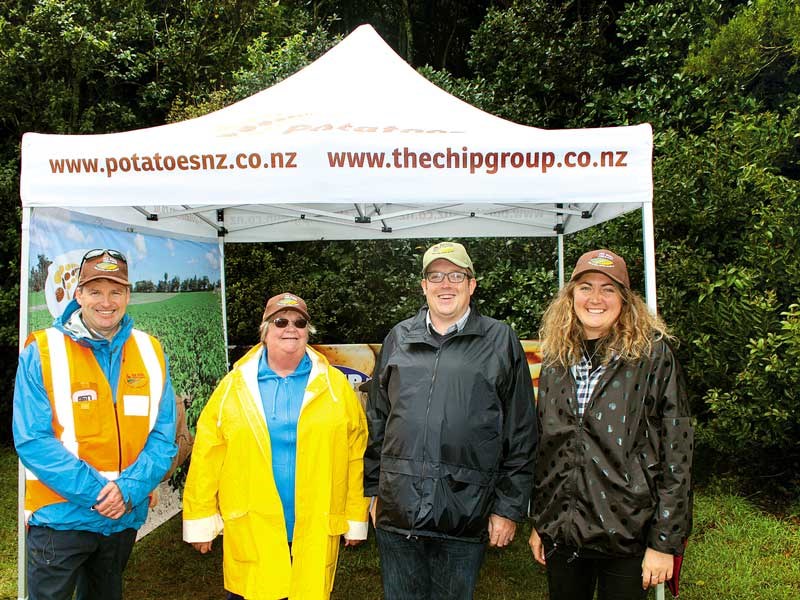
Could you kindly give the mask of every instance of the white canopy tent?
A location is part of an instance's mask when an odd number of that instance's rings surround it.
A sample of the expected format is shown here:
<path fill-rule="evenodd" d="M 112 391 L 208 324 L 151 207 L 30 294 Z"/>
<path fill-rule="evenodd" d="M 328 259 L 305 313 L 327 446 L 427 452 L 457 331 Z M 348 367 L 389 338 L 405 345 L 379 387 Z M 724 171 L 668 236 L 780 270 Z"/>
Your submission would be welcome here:
<path fill-rule="evenodd" d="M 650 125 L 596 129 L 548 131 L 514 124 L 476 109 L 432 85 L 395 54 L 369 26 L 362 26 L 314 63 L 279 84 L 228 107 L 196 119 L 149 129 L 103 135 L 69 136 L 28 133 L 23 137 L 21 191 L 23 208 L 60 207 L 125 223 L 207 237 L 222 236 L 226 242 L 470 236 L 552 236 L 572 233 L 635 209 L 645 210 L 645 257 L 651 259 L 652 139 Z M 648 260 L 648 296 L 654 297 L 652 260 Z"/>
<path fill-rule="evenodd" d="M 652 133 L 649 125 L 595 129 L 550 131 L 518 125 L 486 113 L 451 96 L 423 78 L 388 47 L 370 26 L 362 26 L 314 63 L 277 85 L 211 114 L 183 122 L 135 131 L 102 135 L 65 135 L 25 134 L 22 141 L 21 195 L 23 211 L 20 345 L 26 339 L 28 229 L 33 212 L 40 208 L 58 208 L 120 223 L 133 231 L 140 228 L 231 242 L 265 242 L 306 240 L 540 236 L 558 236 L 559 258 L 563 259 L 563 236 L 634 210 L 642 210 L 646 297 L 655 310 L 655 272 L 652 203 Z M 558 270 L 563 281 L 562 259 Z"/>

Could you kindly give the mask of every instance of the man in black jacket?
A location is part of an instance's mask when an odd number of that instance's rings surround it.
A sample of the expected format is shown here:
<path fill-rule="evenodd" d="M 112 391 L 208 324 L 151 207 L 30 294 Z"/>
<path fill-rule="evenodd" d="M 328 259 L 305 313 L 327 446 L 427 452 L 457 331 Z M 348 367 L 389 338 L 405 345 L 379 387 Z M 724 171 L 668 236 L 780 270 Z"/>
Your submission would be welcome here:
<path fill-rule="evenodd" d="M 441 242 L 428 249 L 423 258 L 422 288 L 427 302 L 417 315 L 396 325 L 385 339 L 373 379 L 367 410 L 369 441 L 365 457 L 365 495 L 373 497 L 372 513 L 381 560 L 384 591 L 386 600 L 471 599 L 486 546 L 504 547 L 513 540 L 517 523 L 526 517 L 532 478 L 532 465 L 537 433 L 531 377 L 523 349 L 515 332 L 506 324 L 479 314 L 471 299 L 476 286 L 472 261 L 461 243 Z"/>

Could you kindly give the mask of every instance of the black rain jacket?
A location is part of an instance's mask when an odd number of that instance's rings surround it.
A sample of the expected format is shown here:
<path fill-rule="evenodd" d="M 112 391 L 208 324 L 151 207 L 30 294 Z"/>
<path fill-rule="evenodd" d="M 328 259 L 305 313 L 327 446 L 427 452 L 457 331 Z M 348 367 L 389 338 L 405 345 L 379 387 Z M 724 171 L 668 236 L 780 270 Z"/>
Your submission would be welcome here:
<path fill-rule="evenodd" d="M 618 556 L 642 555 L 647 547 L 669 554 L 682 554 L 692 523 L 691 473 L 693 448 L 693 431 L 683 374 L 671 348 L 663 339 L 654 342 L 650 356 L 636 362 L 612 361 L 597 384 L 581 420 L 576 413 L 576 384 L 570 371 L 561 367 L 542 367 L 539 383 L 538 411 L 540 440 L 536 458 L 535 479 L 531 510 L 535 529 L 546 542 Z"/>
<path fill-rule="evenodd" d="M 507 324 L 479 314 L 474 304 L 463 330 L 452 335 L 440 345 L 427 329 L 425 307 L 415 316 L 396 325 L 386 337 L 374 375 L 367 408 L 369 441 L 365 456 L 365 496 L 378 496 L 377 527 L 397 533 L 485 542 L 489 517 L 492 513 L 517 521 L 524 520 L 529 502 L 536 437 L 534 398 L 529 366 L 517 335 Z"/>

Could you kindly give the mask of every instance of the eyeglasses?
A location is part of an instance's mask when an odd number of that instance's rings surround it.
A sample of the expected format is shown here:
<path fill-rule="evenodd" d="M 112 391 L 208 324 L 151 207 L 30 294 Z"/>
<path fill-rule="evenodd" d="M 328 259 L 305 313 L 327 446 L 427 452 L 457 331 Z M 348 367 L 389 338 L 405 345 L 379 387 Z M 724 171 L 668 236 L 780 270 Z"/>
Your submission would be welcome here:
<path fill-rule="evenodd" d="M 110 249 L 97 248 L 89 251 L 82 257 L 81 268 L 84 261 L 94 258 L 105 255 L 106 254 L 115 259 L 123 262 L 127 264 L 127 261 L 124 255 L 118 250 Z"/>
<path fill-rule="evenodd" d="M 427 272 L 425 275 L 426 280 L 431 283 L 442 283 L 446 277 L 450 283 L 460 283 L 472 277 L 468 274 L 463 272 L 451 272 L 447 273 L 439 272 Z"/>
<path fill-rule="evenodd" d="M 296 329 L 305 329 L 308 323 L 307 319 L 301 317 L 295 320 L 291 321 L 287 318 L 280 317 L 272 320 L 271 322 L 278 328 L 285 328 L 289 325 L 290 321 Z"/>

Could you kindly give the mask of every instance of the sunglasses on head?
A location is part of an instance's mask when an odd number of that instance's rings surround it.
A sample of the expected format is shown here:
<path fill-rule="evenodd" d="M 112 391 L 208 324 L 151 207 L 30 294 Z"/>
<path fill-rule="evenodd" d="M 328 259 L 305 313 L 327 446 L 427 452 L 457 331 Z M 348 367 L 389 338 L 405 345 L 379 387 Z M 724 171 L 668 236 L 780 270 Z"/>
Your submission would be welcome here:
<path fill-rule="evenodd" d="M 89 251 L 83 256 L 81 263 L 82 268 L 84 261 L 94 258 L 108 254 L 107 255 L 115 259 L 127 264 L 127 261 L 125 257 L 120 251 L 112 249 L 101 248 L 97 248 Z"/>
<path fill-rule="evenodd" d="M 308 322 L 306 318 L 301 317 L 295 320 L 291 321 L 287 318 L 283 317 L 279 317 L 272 320 L 271 322 L 278 328 L 285 328 L 289 325 L 290 321 L 296 329 L 303 329 L 307 327 Z"/>

